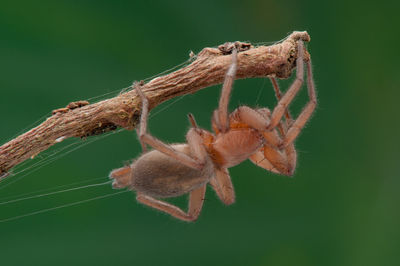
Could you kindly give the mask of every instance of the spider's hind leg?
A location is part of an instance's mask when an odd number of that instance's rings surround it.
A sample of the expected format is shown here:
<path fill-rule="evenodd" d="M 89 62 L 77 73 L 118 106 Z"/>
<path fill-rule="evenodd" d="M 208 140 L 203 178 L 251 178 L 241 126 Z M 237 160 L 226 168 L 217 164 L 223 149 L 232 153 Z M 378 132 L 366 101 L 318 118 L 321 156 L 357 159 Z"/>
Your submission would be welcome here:
<path fill-rule="evenodd" d="M 190 222 L 191 221 L 195 221 L 198 217 L 201 211 L 203 205 L 206 188 L 206 184 L 190 192 L 188 211 L 186 212 L 174 205 L 167 202 L 156 199 L 150 196 L 148 196 L 142 193 L 138 193 L 136 199 L 140 202 L 148 206 L 159 210 L 169 214 L 174 217 L 181 220 Z"/>
<path fill-rule="evenodd" d="M 200 170 L 203 168 L 205 159 L 204 157 L 205 151 L 203 146 L 201 145 L 202 141 L 201 137 L 193 130 L 189 130 L 187 137 L 189 146 L 190 146 L 197 158 L 193 158 L 190 156 L 182 152 L 176 150 L 171 146 L 164 143 L 151 135 L 147 133 L 147 129 L 148 109 L 149 107 L 148 100 L 142 91 L 139 85 L 135 87 L 142 101 L 142 112 L 140 122 L 139 138 L 144 150 L 146 143 L 161 152 L 179 161 L 183 164 L 192 168 Z"/>

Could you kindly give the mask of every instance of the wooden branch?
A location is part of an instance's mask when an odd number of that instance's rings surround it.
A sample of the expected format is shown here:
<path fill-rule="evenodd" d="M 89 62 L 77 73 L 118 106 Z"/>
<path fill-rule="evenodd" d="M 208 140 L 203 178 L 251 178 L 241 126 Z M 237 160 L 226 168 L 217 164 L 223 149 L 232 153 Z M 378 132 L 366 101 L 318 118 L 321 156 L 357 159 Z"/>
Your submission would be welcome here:
<path fill-rule="evenodd" d="M 237 79 L 245 78 L 274 76 L 280 78 L 287 78 L 291 75 L 297 56 L 297 40 L 308 42 L 310 38 L 307 32 L 294 32 L 283 41 L 274 45 L 254 47 L 249 44 L 241 43 L 228 43 L 217 48 L 204 48 L 195 58 L 191 64 L 165 76 L 160 76 L 140 86 L 149 100 L 150 109 L 159 104 L 174 97 L 195 92 L 203 88 L 222 83 L 226 72 L 231 62 L 230 49 L 233 45 L 239 45 Z M 100 134 L 121 127 L 128 129 L 134 129 L 138 122 L 141 112 L 140 100 L 135 90 L 130 90 L 113 98 L 92 104 L 82 101 L 71 103 L 65 108 L 55 110 L 51 116 L 38 126 L 6 143 L 0 147 L 0 178 L 6 176 L 13 167 L 47 149 L 51 146 L 67 138 L 78 137 L 82 138 Z M 306 60 L 310 57 L 305 50 Z"/>

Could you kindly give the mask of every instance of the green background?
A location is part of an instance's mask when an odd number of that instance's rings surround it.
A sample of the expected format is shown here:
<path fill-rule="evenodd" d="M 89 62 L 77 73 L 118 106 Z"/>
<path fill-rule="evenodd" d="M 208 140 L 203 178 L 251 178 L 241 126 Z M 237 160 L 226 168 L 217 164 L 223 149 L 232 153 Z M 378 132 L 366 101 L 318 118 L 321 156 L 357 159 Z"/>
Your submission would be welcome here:
<path fill-rule="evenodd" d="M 294 30 L 308 30 L 312 40 L 308 47 L 313 59 L 315 81 L 317 85 L 319 104 L 316 112 L 296 143 L 299 159 L 296 173 L 292 179 L 269 173 L 247 161 L 230 169 L 238 201 L 230 207 L 223 206 L 209 188 L 201 217 L 194 223 L 184 223 L 136 203 L 133 192 L 11 221 L 0 223 L 0 265 L 352 265 L 400 265 L 400 211 L 399 122 L 398 99 L 400 95 L 398 14 L 399 6 L 390 5 L 390 1 L 231 1 L 149 1 L 145 4 L 130 1 L 2 1 L 0 11 L 0 143 L 4 143 L 51 110 L 65 106 L 70 102 L 114 92 L 98 99 L 111 97 L 135 80 L 145 79 L 187 60 L 189 51 L 199 52 L 202 48 L 236 40 L 259 42 L 278 41 Z M 0 199 L 25 193 L 100 177 L 94 182 L 105 182 L 110 171 L 141 153 L 135 132 L 125 131 L 97 140 L 70 153 L 59 151 L 64 156 L 28 175 L 19 174 L 0 184 Z M 221 86 L 215 86 L 185 97 L 150 119 L 151 133 L 167 142 L 182 142 L 189 126 L 185 114 L 192 112 L 202 127 L 209 129 L 211 112 L 216 108 Z M 0 206 L 0 220 L 113 192 L 109 185 Z M 241 104 L 273 107 L 276 103 L 270 83 L 264 79 L 236 81 L 230 108 L 234 108 Z M 304 89 L 291 108 L 296 114 L 308 100 Z M 38 156 L 51 161 L 51 153 L 78 140 L 68 140 Z M 186 197 L 173 202 L 185 207 Z M 280 82 L 283 88 L 290 84 L 290 80 Z M 16 178 L 20 180 L 2 188 Z"/>

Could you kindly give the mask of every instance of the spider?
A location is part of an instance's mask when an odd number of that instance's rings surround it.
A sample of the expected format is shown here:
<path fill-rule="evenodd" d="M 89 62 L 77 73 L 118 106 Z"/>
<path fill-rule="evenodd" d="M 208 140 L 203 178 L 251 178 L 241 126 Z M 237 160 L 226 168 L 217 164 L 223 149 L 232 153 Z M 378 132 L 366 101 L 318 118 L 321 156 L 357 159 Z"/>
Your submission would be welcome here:
<path fill-rule="evenodd" d="M 282 96 L 275 78 L 271 78 L 278 102 L 272 113 L 266 108 L 253 109 L 247 106 L 241 106 L 228 115 L 228 104 L 238 64 L 238 48 L 234 46 L 231 53 L 232 61 L 225 76 L 218 108 L 214 112 L 212 118 L 212 126 L 214 133 L 199 128 L 192 114 L 187 115 L 192 126 L 186 134 L 187 143 L 167 145 L 147 132 L 148 100 L 139 86 L 135 86 L 142 102 L 142 112 L 138 134 L 144 153 L 130 165 L 113 170 L 110 174 L 114 188 L 127 188 L 137 192 L 137 201 L 184 221 L 196 221 L 202 209 L 207 184 L 209 183 L 224 204 L 229 205 L 235 202 L 235 194 L 229 173 L 227 169 L 249 159 L 258 166 L 273 172 L 289 176 L 293 175 L 296 163 L 296 153 L 293 142 L 309 119 L 316 106 L 316 97 L 311 66 L 311 59 L 307 60 L 307 80 L 309 101 L 296 120 L 293 120 L 287 108 L 303 84 L 304 45 L 300 39 L 297 46 L 296 73 L 296 78 L 286 93 Z M 174 205 L 159 199 L 179 196 L 190 193 L 187 212 Z M 146 152 L 146 144 L 151 146 L 153 150 Z"/>

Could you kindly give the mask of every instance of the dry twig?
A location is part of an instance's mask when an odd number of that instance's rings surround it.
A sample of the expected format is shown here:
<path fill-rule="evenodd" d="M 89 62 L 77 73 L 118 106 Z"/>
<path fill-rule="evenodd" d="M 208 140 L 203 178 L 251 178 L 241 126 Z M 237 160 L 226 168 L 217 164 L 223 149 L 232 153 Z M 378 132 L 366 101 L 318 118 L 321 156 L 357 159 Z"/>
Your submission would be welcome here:
<path fill-rule="evenodd" d="M 140 86 L 148 98 L 150 109 L 165 101 L 178 96 L 195 92 L 203 88 L 222 83 L 231 59 L 229 55 L 231 45 L 239 46 L 237 78 L 245 78 L 274 76 L 280 78 L 288 78 L 293 70 L 297 56 L 297 43 L 299 39 L 308 42 L 310 38 L 307 32 L 294 32 L 283 41 L 274 45 L 254 47 L 249 44 L 239 42 L 229 45 L 222 45 L 217 48 L 204 48 L 191 64 L 167 75 L 158 77 Z M 137 125 L 140 115 L 140 100 L 135 90 L 131 90 L 113 98 L 92 104 L 82 101 L 71 103 L 65 108 L 61 108 L 54 111 L 52 116 L 36 127 L 8 142 L 0 147 L 0 178 L 6 176 L 13 167 L 47 149 L 51 146 L 69 137 L 86 137 L 100 134 L 121 127 L 131 130 Z M 309 56 L 306 51 L 304 59 L 308 60 Z"/>

